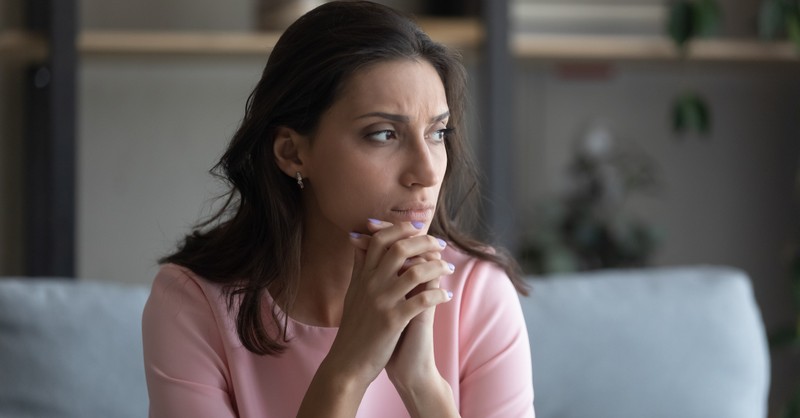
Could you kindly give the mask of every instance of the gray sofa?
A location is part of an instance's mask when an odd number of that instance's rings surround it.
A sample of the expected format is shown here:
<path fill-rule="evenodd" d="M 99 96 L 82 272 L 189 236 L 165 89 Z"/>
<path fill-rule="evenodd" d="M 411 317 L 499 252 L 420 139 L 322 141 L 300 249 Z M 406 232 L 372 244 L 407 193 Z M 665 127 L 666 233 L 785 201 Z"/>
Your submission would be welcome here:
<path fill-rule="evenodd" d="M 761 418 L 766 417 L 769 361 L 762 320 L 747 277 L 738 270 L 716 267 L 695 267 L 612 271 L 530 279 L 533 287 L 532 297 L 522 299 L 531 339 L 537 418 L 651 418 L 670 417 L 693 418 Z M 147 397 L 141 360 L 140 313 L 148 293 L 147 287 L 130 287 L 98 282 L 0 278 L 0 417 L 74 418 L 146 417 Z"/>

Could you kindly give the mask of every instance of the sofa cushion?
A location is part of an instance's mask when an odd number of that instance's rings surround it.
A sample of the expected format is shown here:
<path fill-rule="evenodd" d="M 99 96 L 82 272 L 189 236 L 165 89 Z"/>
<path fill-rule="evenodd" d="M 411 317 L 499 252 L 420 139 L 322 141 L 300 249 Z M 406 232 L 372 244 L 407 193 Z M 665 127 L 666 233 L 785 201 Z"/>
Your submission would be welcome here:
<path fill-rule="evenodd" d="M 768 349 L 762 320 L 754 299 L 748 277 L 742 271 L 716 267 L 693 267 L 583 273 L 532 279 L 532 296 L 522 299 L 531 344 L 537 418 L 653 418 L 766 417 L 769 373 Z"/>
<path fill-rule="evenodd" d="M 0 417 L 10 418 L 23 417 L 74 418 L 147 417 L 148 402 L 142 362 L 141 331 L 141 313 L 149 291 L 147 287 L 133 287 L 77 281 L 45 279 L 1 279 L 0 284 Z"/>

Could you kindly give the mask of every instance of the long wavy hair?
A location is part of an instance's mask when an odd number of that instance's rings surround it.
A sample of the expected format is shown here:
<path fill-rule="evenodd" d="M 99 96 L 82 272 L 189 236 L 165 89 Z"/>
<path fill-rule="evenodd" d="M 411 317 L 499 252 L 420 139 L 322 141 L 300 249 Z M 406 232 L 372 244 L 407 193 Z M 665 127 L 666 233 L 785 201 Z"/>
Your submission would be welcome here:
<path fill-rule="evenodd" d="M 245 347 L 253 353 L 273 355 L 282 352 L 286 344 L 286 321 L 296 294 L 296 284 L 300 269 L 303 209 L 300 191 L 294 180 L 283 173 L 276 164 L 273 148 L 277 127 L 286 126 L 304 135 L 313 134 L 321 116 L 339 97 L 344 84 L 360 70 L 372 64 L 399 59 L 425 60 L 435 68 L 443 83 L 451 116 L 447 126 L 454 129 L 446 142 L 448 163 L 430 232 L 445 239 L 465 253 L 495 263 L 504 269 L 520 293 L 528 294 L 517 265 L 505 252 L 490 250 L 487 245 L 470 237 L 462 224 L 476 212 L 477 175 L 464 133 L 464 115 L 466 99 L 466 72 L 457 53 L 432 40 L 407 16 L 385 6 L 365 1 L 328 2 L 302 16 L 285 31 L 271 53 L 261 78 L 248 100 L 244 117 L 225 153 L 211 171 L 229 186 L 221 208 L 194 228 L 183 240 L 177 251 L 162 258 L 160 262 L 182 265 L 207 280 L 224 284 L 229 310 L 235 312 L 238 336 Z M 263 302 L 268 288 L 273 298 L 287 307 L 283 316 Z"/>

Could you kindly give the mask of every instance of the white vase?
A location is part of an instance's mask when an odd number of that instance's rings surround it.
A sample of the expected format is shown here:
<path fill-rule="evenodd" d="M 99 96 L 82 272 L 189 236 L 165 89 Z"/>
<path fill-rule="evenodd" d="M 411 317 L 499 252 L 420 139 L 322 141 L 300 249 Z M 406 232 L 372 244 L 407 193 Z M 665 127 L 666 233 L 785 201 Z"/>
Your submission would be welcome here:
<path fill-rule="evenodd" d="M 303 15 L 314 8 L 323 4 L 325 0 L 259 0 L 258 4 L 259 8 L 259 13 L 260 29 L 265 30 L 284 30 L 296 20 Z"/>

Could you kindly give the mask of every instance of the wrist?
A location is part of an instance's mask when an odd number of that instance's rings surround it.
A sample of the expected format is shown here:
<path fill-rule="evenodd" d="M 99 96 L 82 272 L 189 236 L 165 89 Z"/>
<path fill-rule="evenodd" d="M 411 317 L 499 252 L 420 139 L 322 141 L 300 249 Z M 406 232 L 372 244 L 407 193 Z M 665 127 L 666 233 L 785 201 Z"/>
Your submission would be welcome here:
<path fill-rule="evenodd" d="M 335 417 L 354 417 L 365 393 L 369 383 L 365 383 L 355 375 L 344 373 L 331 362 L 322 361 L 311 382 L 298 412 L 298 417 L 316 417 L 324 415 Z"/>
<path fill-rule="evenodd" d="M 457 407 L 456 407 L 451 386 L 437 371 L 435 375 L 425 379 L 418 380 L 418 384 L 410 384 L 410 382 L 405 382 L 393 381 L 394 384 L 399 394 L 411 416 L 416 418 L 431 417 L 454 417 L 458 416 Z"/>
<path fill-rule="evenodd" d="M 321 380 L 323 380 L 333 387 L 338 388 L 343 392 L 358 394 L 359 393 L 365 393 L 372 380 L 360 373 L 354 368 L 344 366 L 340 363 L 326 357 L 320 365 L 315 376 L 315 381 L 318 375 Z"/>

